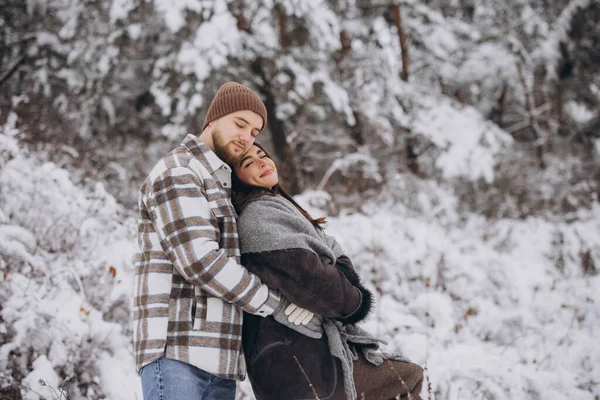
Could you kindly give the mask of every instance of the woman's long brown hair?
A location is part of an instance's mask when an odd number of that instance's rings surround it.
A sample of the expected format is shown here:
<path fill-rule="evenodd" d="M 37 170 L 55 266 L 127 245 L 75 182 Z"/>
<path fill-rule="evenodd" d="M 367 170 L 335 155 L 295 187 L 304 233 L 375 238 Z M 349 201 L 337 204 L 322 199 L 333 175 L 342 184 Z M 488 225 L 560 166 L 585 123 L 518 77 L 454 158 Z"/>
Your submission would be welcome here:
<path fill-rule="evenodd" d="M 293 204 L 303 216 L 305 216 L 313 225 L 316 229 L 323 230 L 323 225 L 327 222 L 324 217 L 313 219 L 309 213 L 300 206 L 280 183 L 278 183 L 270 189 L 249 185 L 241 181 L 235 172 L 232 175 L 232 203 L 238 213 L 241 213 L 248 204 L 255 199 L 263 195 L 272 196 L 280 195 Z M 264 152 L 266 156 L 272 160 L 272 159 L 268 153 L 262 146 L 255 142 L 254 145 Z M 233 166 L 231 168 L 235 170 Z"/>

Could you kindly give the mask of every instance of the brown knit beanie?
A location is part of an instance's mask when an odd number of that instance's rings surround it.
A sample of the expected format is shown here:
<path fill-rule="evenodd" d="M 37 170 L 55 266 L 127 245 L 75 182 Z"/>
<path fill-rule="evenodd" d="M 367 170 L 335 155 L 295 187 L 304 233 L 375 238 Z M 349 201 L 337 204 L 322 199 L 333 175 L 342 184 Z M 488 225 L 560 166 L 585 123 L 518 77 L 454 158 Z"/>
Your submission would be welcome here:
<path fill-rule="evenodd" d="M 256 113 L 262 118 L 263 122 L 261 130 L 264 128 L 267 120 L 267 111 L 264 104 L 255 92 L 246 86 L 235 82 L 225 82 L 218 90 L 213 100 L 208 109 L 202 130 L 204 130 L 209 123 L 235 111 L 248 110 Z"/>

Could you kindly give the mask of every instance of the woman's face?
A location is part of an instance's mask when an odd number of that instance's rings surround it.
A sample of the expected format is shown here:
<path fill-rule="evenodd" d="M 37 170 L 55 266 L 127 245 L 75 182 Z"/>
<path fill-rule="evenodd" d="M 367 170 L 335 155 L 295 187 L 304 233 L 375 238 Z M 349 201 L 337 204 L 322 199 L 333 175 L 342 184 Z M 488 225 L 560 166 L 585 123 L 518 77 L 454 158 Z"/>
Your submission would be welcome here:
<path fill-rule="evenodd" d="M 240 180 L 247 185 L 256 186 L 270 189 L 278 183 L 278 173 L 274 162 L 261 149 L 254 145 L 240 158 L 240 161 L 235 163 L 234 171 Z"/>

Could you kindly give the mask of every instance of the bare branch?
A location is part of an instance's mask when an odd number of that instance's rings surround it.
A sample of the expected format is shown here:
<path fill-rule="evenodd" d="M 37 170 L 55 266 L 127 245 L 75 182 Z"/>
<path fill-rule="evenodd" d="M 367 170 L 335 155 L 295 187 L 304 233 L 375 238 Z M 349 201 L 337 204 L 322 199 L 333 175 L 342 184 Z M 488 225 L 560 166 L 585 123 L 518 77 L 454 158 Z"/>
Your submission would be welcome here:
<path fill-rule="evenodd" d="M 396 4 L 394 7 L 394 24 L 397 30 L 401 51 L 402 66 L 402 70 L 400 74 L 401 79 L 406 82 L 408 79 L 409 60 L 406 39 L 403 28 L 402 24 L 400 4 Z"/>
<path fill-rule="evenodd" d="M 11 76 L 24 61 L 26 58 L 26 56 L 22 56 L 12 64 L 6 72 L 4 72 L 0 78 L 0 86 Z"/>

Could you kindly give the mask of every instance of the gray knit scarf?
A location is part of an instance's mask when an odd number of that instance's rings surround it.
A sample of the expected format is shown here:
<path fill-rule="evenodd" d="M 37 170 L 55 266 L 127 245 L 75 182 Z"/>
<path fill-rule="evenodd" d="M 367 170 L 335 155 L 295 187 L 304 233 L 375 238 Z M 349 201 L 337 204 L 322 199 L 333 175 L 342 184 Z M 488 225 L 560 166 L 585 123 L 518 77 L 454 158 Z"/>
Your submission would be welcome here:
<path fill-rule="evenodd" d="M 280 196 L 269 196 L 265 195 L 249 203 L 238 218 L 238 230 L 242 254 L 299 248 L 305 249 L 314 253 L 324 260 L 328 259 L 334 264 L 337 258 L 342 254 L 342 250 L 335 240 L 319 231 L 304 217 L 292 203 Z M 328 342 L 331 354 L 340 360 L 343 372 L 345 392 L 348 400 L 354 400 L 358 399 L 353 376 L 353 361 L 358 359 L 358 348 L 367 361 L 374 365 L 381 365 L 385 359 L 409 362 L 406 358 L 398 354 L 386 354 L 379 351 L 379 343 L 387 344 L 383 340 L 375 338 L 359 327 L 352 324 L 343 324 L 339 321 L 323 317 L 323 326 Z"/>

